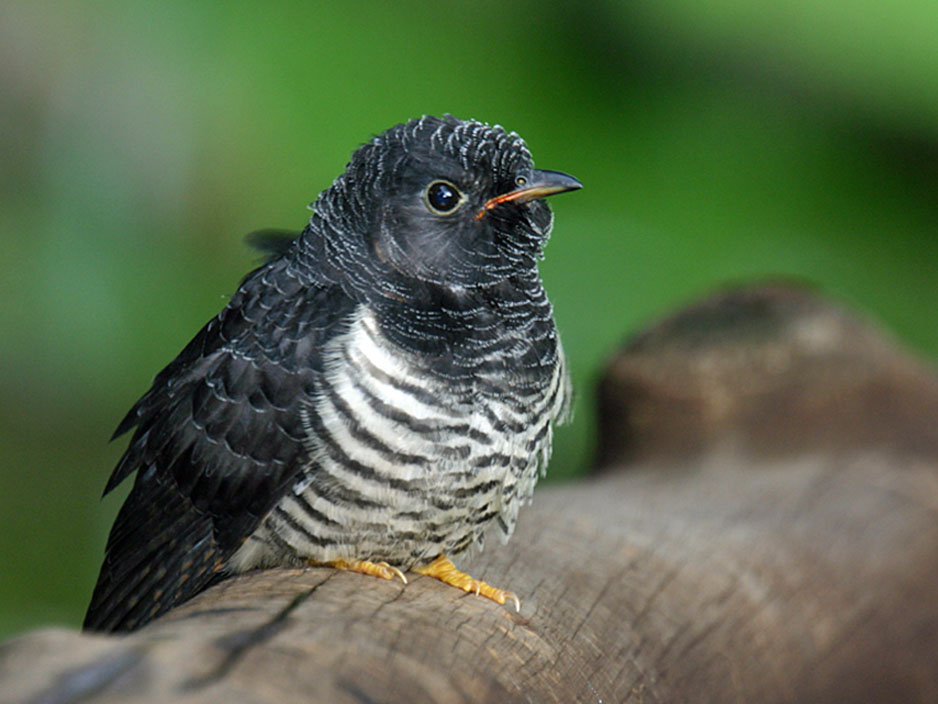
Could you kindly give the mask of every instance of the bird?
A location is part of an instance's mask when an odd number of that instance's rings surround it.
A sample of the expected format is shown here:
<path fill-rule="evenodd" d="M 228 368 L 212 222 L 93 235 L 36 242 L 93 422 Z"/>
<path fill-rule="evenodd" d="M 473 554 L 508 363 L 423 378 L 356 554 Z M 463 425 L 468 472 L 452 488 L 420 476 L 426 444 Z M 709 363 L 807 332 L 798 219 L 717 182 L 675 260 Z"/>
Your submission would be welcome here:
<path fill-rule="evenodd" d="M 134 473 L 133 485 L 109 533 L 103 562 L 83 626 L 88 631 L 133 631 L 223 579 L 249 570 L 287 566 L 327 566 L 405 582 L 407 570 L 436 578 L 452 586 L 521 608 L 517 596 L 458 571 L 452 560 L 495 533 L 506 542 L 550 457 L 554 426 L 570 416 L 571 383 L 552 308 L 537 270 L 554 221 L 544 197 L 581 188 L 580 181 L 562 172 L 536 169 L 524 139 L 503 127 L 447 115 L 420 117 L 391 127 L 354 151 L 343 173 L 313 202 L 308 223 L 300 233 L 260 232 L 252 239 L 268 256 L 244 278 L 228 302 L 160 373 L 118 426 L 112 439 L 134 431 L 106 486 L 105 495 Z"/>

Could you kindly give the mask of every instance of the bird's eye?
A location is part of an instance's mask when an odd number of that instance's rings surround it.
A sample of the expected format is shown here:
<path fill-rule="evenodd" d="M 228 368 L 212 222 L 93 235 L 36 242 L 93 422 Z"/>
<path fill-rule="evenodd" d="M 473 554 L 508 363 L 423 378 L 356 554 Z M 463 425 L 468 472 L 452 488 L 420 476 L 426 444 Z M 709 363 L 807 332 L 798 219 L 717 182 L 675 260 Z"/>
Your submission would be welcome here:
<path fill-rule="evenodd" d="M 524 186 L 527 182 L 526 178 L 522 176 L 518 176 L 515 180 L 517 186 Z"/>
<path fill-rule="evenodd" d="M 425 200 L 431 211 L 440 214 L 447 214 L 454 211 L 459 205 L 462 199 L 460 191 L 451 183 L 444 181 L 435 181 L 427 187 L 425 194 Z"/>

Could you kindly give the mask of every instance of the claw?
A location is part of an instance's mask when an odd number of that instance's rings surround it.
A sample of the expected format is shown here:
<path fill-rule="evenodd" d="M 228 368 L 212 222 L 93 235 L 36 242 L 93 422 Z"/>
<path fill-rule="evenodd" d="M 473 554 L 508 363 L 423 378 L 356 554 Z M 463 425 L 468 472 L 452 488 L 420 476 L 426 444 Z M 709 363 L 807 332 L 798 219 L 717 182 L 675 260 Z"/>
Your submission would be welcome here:
<path fill-rule="evenodd" d="M 362 561 L 336 560 L 323 564 L 338 569 L 356 572 L 390 580 L 394 579 L 395 576 L 400 578 L 406 586 L 407 580 L 402 571 L 386 562 L 375 563 L 368 561 Z"/>
<path fill-rule="evenodd" d="M 520 599 L 512 592 L 495 588 L 480 580 L 474 579 L 469 575 L 457 569 L 447 557 L 442 555 L 427 565 L 417 567 L 412 570 L 416 573 L 435 578 L 447 584 L 469 592 L 473 592 L 477 595 L 486 597 L 502 605 L 509 599 L 514 602 L 516 612 L 520 612 Z"/>
<path fill-rule="evenodd" d="M 394 566 L 393 566 L 383 560 L 382 562 L 376 563 L 380 566 L 383 567 L 392 572 L 395 576 L 399 577 L 402 582 L 406 585 L 408 582 L 404 574 L 401 570 Z"/>

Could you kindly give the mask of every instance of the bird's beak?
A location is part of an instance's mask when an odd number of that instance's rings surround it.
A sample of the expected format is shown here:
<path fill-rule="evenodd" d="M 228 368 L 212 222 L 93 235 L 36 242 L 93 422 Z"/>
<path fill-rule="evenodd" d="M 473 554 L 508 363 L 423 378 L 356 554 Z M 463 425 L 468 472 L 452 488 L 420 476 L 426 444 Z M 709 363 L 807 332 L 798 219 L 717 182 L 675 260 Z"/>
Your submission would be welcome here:
<path fill-rule="evenodd" d="M 501 204 L 510 202 L 521 204 L 552 195 L 582 188 L 582 184 L 575 178 L 562 172 L 546 170 L 532 170 L 530 179 L 517 189 L 494 197 L 488 200 L 475 218 L 480 219 L 488 211 Z"/>

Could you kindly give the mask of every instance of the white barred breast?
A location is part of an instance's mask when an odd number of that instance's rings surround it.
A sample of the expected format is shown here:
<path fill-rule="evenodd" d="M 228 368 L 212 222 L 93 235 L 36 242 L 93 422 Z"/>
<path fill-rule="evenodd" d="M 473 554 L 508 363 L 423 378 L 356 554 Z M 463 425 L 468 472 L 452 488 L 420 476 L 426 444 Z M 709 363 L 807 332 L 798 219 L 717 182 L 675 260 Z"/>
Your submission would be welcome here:
<path fill-rule="evenodd" d="M 353 317 L 347 331 L 331 340 L 325 354 L 324 374 L 314 402 L 302 411 L 308 460 L 300 478 L 229 562 L 235 571 L 290 562 L 349 560 L 385 561 L 404 569 L 430 561 L 440 554 L 456 555 L 476 543 L 481 548 L 486 529 L 494 524 L 505 541 L 513 532 L 520 506 L 528 501 L 551 453 L 552 424 L 560 419 L 569 404 L 570 388 L 562 351 L 553 325 L 548 328 L 556 348 L 548 368 L 537 374 L 510 365 L 512 355 L 520 356 L 531 342 L 521 337 L 510 338 L 481 355 L 478 375 L 452 381 L 430 372 L 417 356 L 394 345 L 382 334 L 373 313 L 362 305 Z"/>

